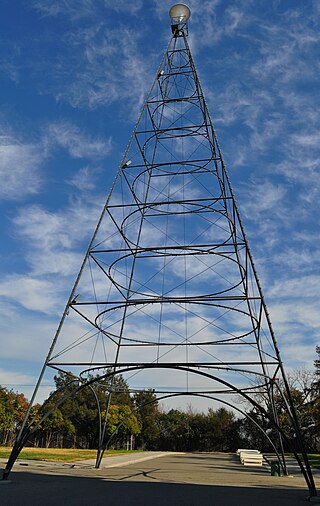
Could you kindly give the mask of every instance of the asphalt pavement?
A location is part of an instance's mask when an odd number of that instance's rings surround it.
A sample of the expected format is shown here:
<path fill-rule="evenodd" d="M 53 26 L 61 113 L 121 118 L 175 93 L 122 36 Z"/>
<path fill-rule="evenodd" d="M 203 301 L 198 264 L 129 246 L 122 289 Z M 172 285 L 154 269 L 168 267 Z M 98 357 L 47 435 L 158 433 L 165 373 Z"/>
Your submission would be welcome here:
<path fill-rule="evenodd" d="M 99 505 L 126 506 L 146 505 L 157 506 L 235 506 L 292 506 L 307 505 L 308 492 L 304 480 L 292 461 L 291 466 L 292 474 L 288 477 L 272 477 L 268 466 L 259 467 L 255 466 L 245 467 L 240 464 L 235 454 L 208 453 L 189 453 L 144 452 L 112 457 L 105 457 L 99 470 L 93 468 L 94 461 L 84 461 L 76 463 L 55 463 L 28 461 L 17 461 L 8 482 L 0 482 L 0 504 L 4 506 L 50 506 L 57 505 L 80 506 Z M 315 472 L 315 480 L 320 489 L 320 473 Z"/>

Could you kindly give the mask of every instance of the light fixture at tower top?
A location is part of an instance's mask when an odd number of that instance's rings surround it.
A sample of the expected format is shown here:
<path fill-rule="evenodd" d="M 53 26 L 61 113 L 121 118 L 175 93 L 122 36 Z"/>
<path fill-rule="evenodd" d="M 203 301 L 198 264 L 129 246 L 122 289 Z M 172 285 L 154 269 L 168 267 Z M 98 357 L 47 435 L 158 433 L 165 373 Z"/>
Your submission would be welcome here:
<path fill-rule="evenodd" d="M 191 13 L 190 9 L 187 5 L 180 3 L 172 6 L 169 11 L 169 15 L 173 23 L 178 23 L 178 24 L 182 23 L 186 23 L 189 19 L 191 15 Z"/>

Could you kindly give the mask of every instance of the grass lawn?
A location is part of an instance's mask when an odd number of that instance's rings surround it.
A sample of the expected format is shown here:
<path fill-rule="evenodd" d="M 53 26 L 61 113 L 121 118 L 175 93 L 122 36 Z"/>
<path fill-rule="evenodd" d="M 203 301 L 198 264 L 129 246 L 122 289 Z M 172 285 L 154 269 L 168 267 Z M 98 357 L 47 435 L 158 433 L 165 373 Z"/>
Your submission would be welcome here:
<path fill-rule="evenodd" d="M 308 454 L 309 459 L 310 463 L 311 466 L 315 468 L 320 469 L 320 454 Z"/>
<path fill-rule="evenodd" d="M 62 461 L 73 462 L 88 459 L 92 459 L 96 457 L 96 450 L 76 449 L 41 448 L 29 447 L 24 447 L 19 456 L 19 459 L 28 460 L 56 461 Z M 104 455 L 116 456 L 115 455 L 130 453 L 135 451 L 117 450 L 107 450 Z M 8 458 L 11 451 L 11 447 L 0 447 L 0 458 Z"/>
<path fill-rule="evenodd" d="M 308 456 L 311 467 L 315 468 L 320 469 L 320 454 L 308 454 Z M 292 458 L 294 458 L 294 455 L 292 454 L 288 455 Z M 301 455 L 300 456 L 301 458 Z"/>

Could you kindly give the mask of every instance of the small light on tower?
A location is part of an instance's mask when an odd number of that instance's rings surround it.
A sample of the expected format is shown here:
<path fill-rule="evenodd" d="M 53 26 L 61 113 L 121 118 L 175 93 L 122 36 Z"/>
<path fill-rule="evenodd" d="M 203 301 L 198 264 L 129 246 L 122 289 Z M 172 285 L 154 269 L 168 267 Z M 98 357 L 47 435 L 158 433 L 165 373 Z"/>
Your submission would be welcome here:
<path fill-rule="evenodd" d="M 191 12 L 188 6 L 184 4 L 180 3 L 172 6 L 169 11 L 169 15 L 173 23 L 182 24 L 180 23 L 185 23 L 189 20 L 191 13 Z"/>

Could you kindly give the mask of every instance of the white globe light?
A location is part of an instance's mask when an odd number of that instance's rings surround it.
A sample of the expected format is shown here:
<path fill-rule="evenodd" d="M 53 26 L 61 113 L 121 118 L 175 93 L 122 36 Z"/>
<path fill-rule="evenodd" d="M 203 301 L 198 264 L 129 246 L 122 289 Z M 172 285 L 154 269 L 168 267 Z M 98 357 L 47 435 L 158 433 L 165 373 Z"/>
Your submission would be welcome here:
<path fill-rule="evenodd" d="M 181 4 L 176 4 L 171 7 L 169 11 L 169 15 L 172 21 L 179 23 L 187 22 L 190 17 L 191 13 L 191 12 L 188 6 L 180 3 Z"/>

